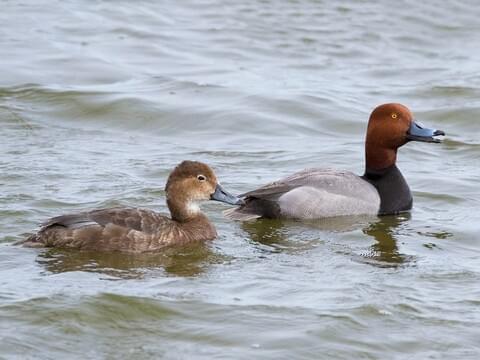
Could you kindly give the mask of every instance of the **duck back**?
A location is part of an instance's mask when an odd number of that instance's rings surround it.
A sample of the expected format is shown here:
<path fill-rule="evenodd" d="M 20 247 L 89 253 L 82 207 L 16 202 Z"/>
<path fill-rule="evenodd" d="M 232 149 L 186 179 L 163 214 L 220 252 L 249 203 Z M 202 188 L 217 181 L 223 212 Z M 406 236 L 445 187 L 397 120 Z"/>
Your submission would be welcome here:
<path fill-rule="evenodd" d="M 209 223 L 207 218 L 203 215 L 184 223 L 178 223 L 162 215 L 150 210 L 131 208 L 111 208 L 60 216 L 50 219 L 37 233 L 26 239 L 23 245 L 34 247 L 49 247 L 70 248 L 86 250 L 117 251 L 136 253 L 152 251 L 156 251 L 173 244 L 185 244 L 191 242 L 209 240 L 215 238 L 216 234 L 214 227 Z"/>
<path fill-rule="evenodd" d="M 256 190 L 240 195 L 245 197 L 245 204 L 239 208 L 227 211 L 226 216 L 233 219 L 246 220 L 260 217 L 279 218 L 312 219 L 350 215 L 377 214 L 380 207 L 380 198 L 377 190 L 371 184 L 360 177 L 350 172 L 330 169 L 312 168 L 295 173 L 278 181 L 266 185 Z"/>

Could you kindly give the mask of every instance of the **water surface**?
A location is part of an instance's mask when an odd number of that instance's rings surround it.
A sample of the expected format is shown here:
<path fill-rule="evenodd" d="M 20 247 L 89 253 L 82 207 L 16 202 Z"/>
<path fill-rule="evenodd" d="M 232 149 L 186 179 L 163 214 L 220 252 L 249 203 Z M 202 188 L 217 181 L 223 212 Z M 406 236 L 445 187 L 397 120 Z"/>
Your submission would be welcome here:
<path fill-rule="evenodd" d="M 0 358 L 58 358 L 333 359 L 477 359 L 480 352 L 480 267 L 479 263 L 480 135 L 480 9 L 475 1 L 438 2 L 434 1 L 234 1 L 213 0 L 169 2 L 139 1 L 2 1 L 0 16 L 0 151 Z M 203 207 L 217 227 L 219 238 L 210 243 L 141 256 L 21 248 L 11 245 L 35 229 L 38 223 L 60 213 L 116 205 L 141 206 L 166 213 L 164 184 L 170 170 L 182 159 L 201 160 L 213 166 L 225 187 L 238 194 L 308 166 L 335 167 L 363 173 L 363 137 L 369 113 L 379 103 L 393 101 L 409 105 L 418 120 L 444 130 L 448 135 L 443 144 L 409 144 L 400 150 L 398 164 L 411 186 L 415 199 L 412 214 L 386 217 L 334 219 L 310 223 L 264 220 L 242 225 L 222 218 L 223 204 L 208 203 Z"/>

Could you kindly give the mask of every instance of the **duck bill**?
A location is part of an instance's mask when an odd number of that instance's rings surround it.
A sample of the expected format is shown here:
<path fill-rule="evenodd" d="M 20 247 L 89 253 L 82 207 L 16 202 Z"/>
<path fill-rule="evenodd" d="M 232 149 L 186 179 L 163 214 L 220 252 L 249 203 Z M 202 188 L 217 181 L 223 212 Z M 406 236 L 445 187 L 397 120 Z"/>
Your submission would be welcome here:
<path fill-rule="evenodd" d="M 434 138 L 437 136 L 443 136 L 446 134 L 442 130 L 430 129 L 425 127 L 416 121 L 412 121 L 411 125 L 407 133 L 406 137 L 408 141 L 417 141 L 435 143 L 440 143 L 442 140 Z"/>
<path fill-rule="evenodd" d="M 233 205 L 239 205 L 243 204 L 243 200 L 233 195 L 228 192 L 219 184 L 217 184 L 214 192 L 209 199 L 222 202 Z"/>

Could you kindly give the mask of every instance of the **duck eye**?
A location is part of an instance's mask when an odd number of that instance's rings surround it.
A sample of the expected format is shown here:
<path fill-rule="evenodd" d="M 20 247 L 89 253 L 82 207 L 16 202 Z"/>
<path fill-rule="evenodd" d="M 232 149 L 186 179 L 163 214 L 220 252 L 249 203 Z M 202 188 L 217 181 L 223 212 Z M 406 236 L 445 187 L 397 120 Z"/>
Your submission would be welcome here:
<path fill-rule="evenodd" d="M 206 179 L 207 178 L 203 175 L 198 175 L 197 178 L 199 181 L 205 181 Z"/>
<path fill-rule="evenodd" d="M 391 116 L 394 120 L 395 119 L 399 116 L 395 113 L 392 113 Z"/>

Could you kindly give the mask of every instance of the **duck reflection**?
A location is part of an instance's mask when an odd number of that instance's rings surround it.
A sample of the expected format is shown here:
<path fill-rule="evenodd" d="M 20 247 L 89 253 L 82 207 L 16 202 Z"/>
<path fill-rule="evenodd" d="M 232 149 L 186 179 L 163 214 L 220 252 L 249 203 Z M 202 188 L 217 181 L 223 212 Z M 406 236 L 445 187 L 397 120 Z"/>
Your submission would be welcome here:
<path fill-rule="evenodd" d="M 301 236 L 295 236 L 297 230 L 301 231 L 302 227 L 302 223 L 297 223 L 291 220 L 267 219 L 260 219 L 253 221 L 241 222 L 241 229 L 246 232 L 254 245 L 259 251 L 267 253 L 286 252 L 292 253 L 307 250 L 315 246 L 315 239 L 303 232 Z"/>
<path fill-rule="evenodd" d="M 143 278 L 146 274 L 161 270 L 170 275 L 188 277 L 194 277 L 204 273 L 211 264 L 225 262 L 224 257 L 213 250 L 209 244 L 191 244 L 187 246 L 173 247 L 160 253 L 127 254 L 116 252 L 98 252 L 61 249 L 49 249 L 39 255 L 36 261 L 44 267 L 49 273 L 59 273 L 75 271 L 82 271 L 99 273 L 108 276 L 112 279 L 119 278 L 123 279 L 134 278 Z"/>
<path fill-rule="evenodd" d="M 288 241 L 286 235 L 284 232 L 285 228 L 285 224 L 283 221 L 274 219 L 259 219 L 259 220 L 247 222 L 242 222 L 241 226 L 244 231 L 249 234 L 250 238 L 254 241 L 266 245 L 279 245 L 284 244 Z"/>
<path fill-rule="evenodd" d="M 368 259 L 375 260 L 372 265 L 383 267 L 394 267 L 412 261 L 415 257 L 400 253 L 397 243 L 397 239 L 396 237 L 400 229 L 411 219 L 411 213 L 406 213 L 399 215 L 385 216 L 378 218 L 378 221 L 372 223 L 368 226 L 362 229 L 363 233 L 373 237 L 376 241 L 370 248 L 364 256 Z"/>
<path fill-rule="evenodd" d="M 310 222 L 300 222 L 280 220 L 264 219 L 241 223 L 242 228 L 254 243 L 266 245 L 270 252 L 307 250 L 314 247 L 320 238 L 331 238 L 332 233 L 346 233 L 355 234 L 359 229 L 364 234 L 372 237 L 376 241 L 367 250 L 362 251 L 360 258 L 362 262 L 381 267 L 394 267 L 412 261 L 413 257 L 400 253 L 397 243 L 397 233 L 408 221 L 411 217 L 410 213 L 400 215 L 379 217 L 374 216 L 340 217 L 322 219 Z"/>

